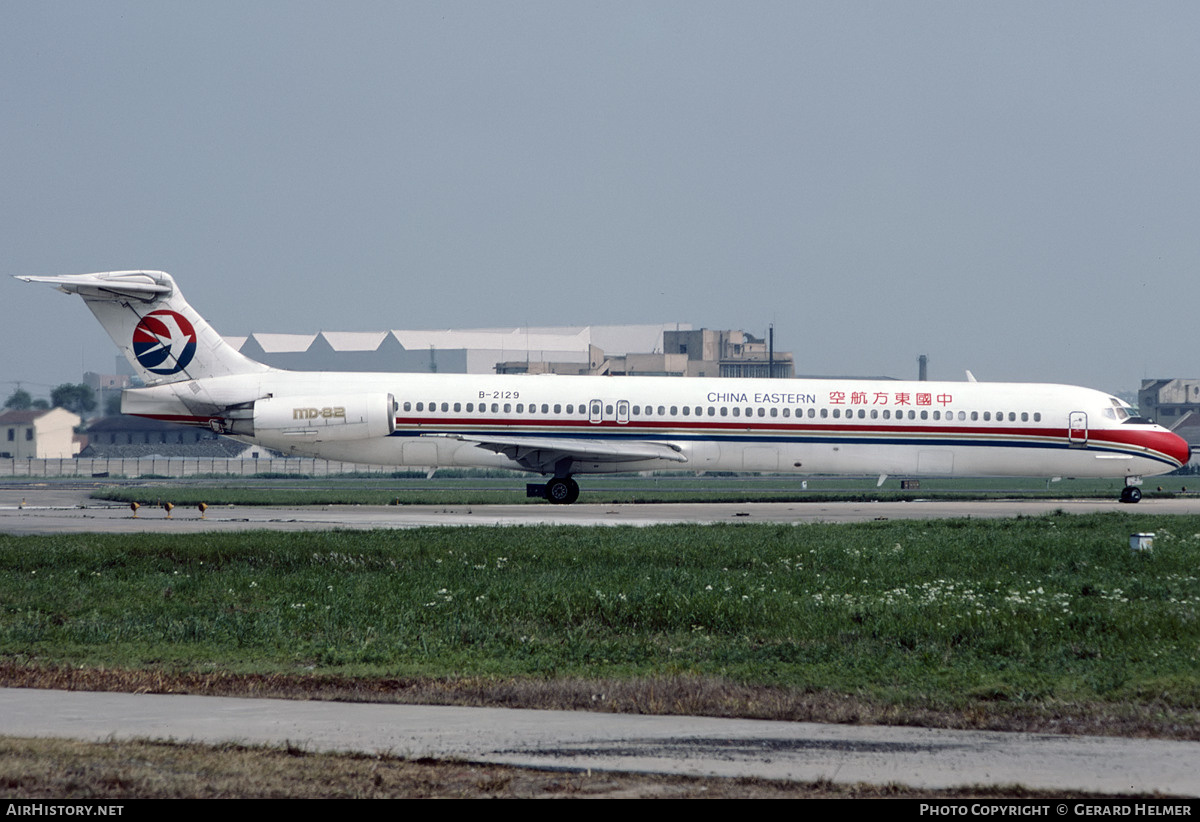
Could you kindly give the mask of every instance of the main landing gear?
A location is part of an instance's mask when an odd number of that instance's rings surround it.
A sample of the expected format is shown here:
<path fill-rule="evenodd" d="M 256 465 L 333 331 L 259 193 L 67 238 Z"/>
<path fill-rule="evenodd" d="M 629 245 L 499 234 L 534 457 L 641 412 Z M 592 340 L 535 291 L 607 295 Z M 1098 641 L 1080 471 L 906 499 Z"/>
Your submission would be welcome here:
<path fill-rule="evenodd" d="M 568 476 L 566 477 L 555 477 L 544 484 L 532 483 L 527 484 L 527 497 L 543 498 L 553 504 L 572 504 L 578 499 L 580 490 L 577 482 Z"/>

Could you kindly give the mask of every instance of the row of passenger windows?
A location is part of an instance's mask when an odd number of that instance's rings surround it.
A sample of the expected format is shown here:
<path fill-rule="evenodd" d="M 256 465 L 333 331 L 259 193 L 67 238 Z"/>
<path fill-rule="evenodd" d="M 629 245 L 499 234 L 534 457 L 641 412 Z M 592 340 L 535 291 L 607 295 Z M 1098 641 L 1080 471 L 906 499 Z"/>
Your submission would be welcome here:
<path fill-rule="evenodd" d="M 794 412 L 794 418 L 874 419 L 968 421 L 1029 421 L 1041 421 L 1041 412 L 995 412 L 959 411 L 941 410 L 889 409 L 797 408 Z M 792 408 L 764 407 L 746 407 L 683 406 L 680 410 L 675 406 L 654 408 L 649 406 L 639 410 L 639 406 L 632 406 L 632 416 L 678 416 L 681 410 L 682 416 L 759 417 L 793 417 Z M 606 417 L 611 413 L 611 407 L 606 407 Z"/>
<path fill-rule="evenodd" d="M 633 406 L 628 409 L 632 417 L 675 417 L 682 416 L 735 417 L 767 417 L 800 418 L 931 420 L 950 422 L 982 421 L 1041 422 L 1041 412 L 967 411 L 907 409 L 800 408 L 795 409 L 774 407 L 704 406 Z M 562 404 L 488 403 L 406 402 L 402 406 L 405 412 L 417 411 L 467 413 L 565 414 L 587 416 L 588 412 L 587 404 L 565 404 L 565 412 Z M 603 419 L 614 420 L 614 406 L 608 403 L 603 410 Z"/>
<path fill-rule="evenodd" d="M 489 405 L 485 403 L 461 403 L 435 402 L 404 402 L 402 407 L 405 412 L 415 411 L 420 412 L 424 411 L 437 412 L 439 408 L 441 412 L 471 413 L 489 414 Z M 510 403 L 490 403 L 490 413 L 510 413 L 514 413 L 514 405 Z M 516 403 L 515 413 L 539 414 L 539 405 L 533 404 Z M 586 404 L 566 404 L 565 411 L 566 415 L 587 414 Z M 549 414 L 553 408 L 553 414 L 564 414 L 563 404 L 541 404 L 540 414 Z"/>

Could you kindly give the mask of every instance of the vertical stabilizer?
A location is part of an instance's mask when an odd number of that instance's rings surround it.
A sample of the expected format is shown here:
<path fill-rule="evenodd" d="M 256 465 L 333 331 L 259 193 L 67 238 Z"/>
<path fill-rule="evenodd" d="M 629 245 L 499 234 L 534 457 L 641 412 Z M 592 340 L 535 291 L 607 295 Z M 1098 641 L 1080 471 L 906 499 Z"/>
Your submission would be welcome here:
<path fill-rule="evenodd" d="M 170 274 L 156 271 L 121 271 L 65 276 L 17 276 L 22 281 L 47 283 L 66 293 L 79 294 L 124 354 L 144 383 L 149 385 L 220 376 L 264 372 L 272 369 L 237 352 L 186 302 Z"/>

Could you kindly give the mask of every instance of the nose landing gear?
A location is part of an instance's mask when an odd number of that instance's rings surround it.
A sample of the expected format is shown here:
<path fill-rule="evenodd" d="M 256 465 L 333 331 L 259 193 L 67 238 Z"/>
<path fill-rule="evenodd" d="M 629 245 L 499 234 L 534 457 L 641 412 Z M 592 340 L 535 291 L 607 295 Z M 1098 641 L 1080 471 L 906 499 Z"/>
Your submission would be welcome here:
<path fill-rule="evenodd" d="M 1119 499 L 1120 503 L 1136 503 L 1140 501 L 1142 497 L 1142 493 L 1138 487 L 1134 485 L 1127 484 L 1122 490 Z"/>

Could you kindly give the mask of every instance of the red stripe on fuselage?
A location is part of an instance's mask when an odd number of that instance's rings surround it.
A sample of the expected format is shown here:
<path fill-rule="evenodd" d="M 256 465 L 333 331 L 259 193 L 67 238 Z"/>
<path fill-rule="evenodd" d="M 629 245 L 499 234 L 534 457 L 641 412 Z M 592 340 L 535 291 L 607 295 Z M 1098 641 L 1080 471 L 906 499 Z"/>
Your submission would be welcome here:
<path fill-rule="evenodd" d="M 544 419 L 476 417 L 454 418 L 396 417 L 396 426 L 415 428 L 477 427 L 522 428 L 524 433 L 537 435 L 539 429 L 560 431 L 627 430 L 683 431 L 692 434 L 704 431 L 739 432 L 758 434 L 806 434 L 815 436 L 843 434 L 869 434 L 914 437 L 922 436 L 973 437 L 997 438 L 1020 437 L 1068 441 L 1068 429 L 1058 428 L 953 426 L 932 424 L 919 426 L 842 424 L 769 423 L 743 422 L 642 420 L 628 423 L 606 420 L 596 423 L 586 419 Z M 1181 437 L 1168 431 L 1120 428 L 1088 429 L 1088 441 L 1124 449 L 1139 448 L 1160 454 L 1182 465 L 1190 459 L 1190 446 Z M 208 427 L 218 416 L 140 415 L 150 419 Z"/>

